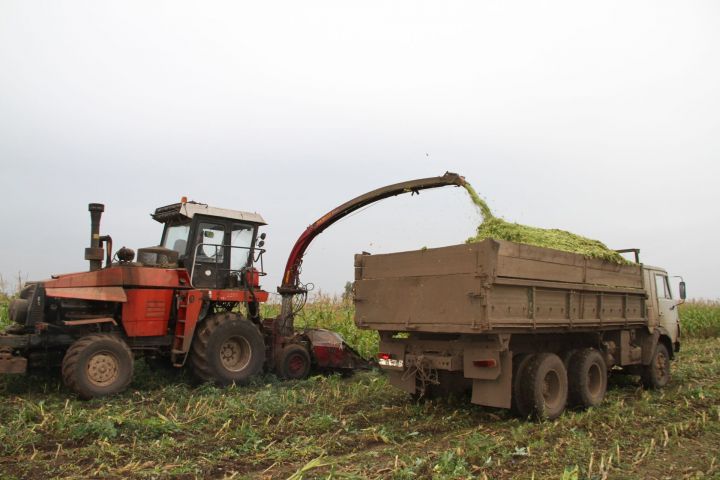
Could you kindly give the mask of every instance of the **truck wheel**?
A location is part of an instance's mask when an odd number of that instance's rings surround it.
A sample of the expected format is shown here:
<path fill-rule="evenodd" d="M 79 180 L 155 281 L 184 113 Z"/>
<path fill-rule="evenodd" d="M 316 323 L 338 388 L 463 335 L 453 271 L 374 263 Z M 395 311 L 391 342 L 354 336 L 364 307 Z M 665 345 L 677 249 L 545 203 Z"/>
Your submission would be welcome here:
<path fill-rule="evenodd" d="M 571 349 L 562 353 L 561 356 L 564 365 L 567 371 L 569 372 L 569 366 L 573 356 L 577 353 L 578 353 L 578 349 Z"/>
<path fill-rule="evenodd" d="M 527 418 L 531 413 L 531 406 L 528 400 L 523 397 L 522 383 L 527 377 L 527 367 L 535 356 L 534 354 L 518 354 L 513 360 L 512 394 L 511 401 L 511 411 L 520 417 Z"/>
<path fill-rule="evenodd" d="M 527 401 L 533 417 L 540 419 L 553 420 L 562 414 L 566 406 L 568 390 L 567 383 L 567 374 L 562 361 L 557 355 L 550 353 L 542 353 L 536 355 L 527 367 L 526 375 L 519 377 L 521 394 L 520 398 Z"/>
<path fill-rule="evenodd" d="M 117 336 L 109 334 L 93 334 L 81 338 L 71 345 L 67 351 L 62 362 L 62 377 L 66 386 L 77 393 L 83 399 L 87 399 L 112 395 L 125 390 L 131 381 L 133 373 L 133 355 L 126 343 Z"/>
<path fill-rule="evenodd" d="M 308 378 L 311 368 L 311 361 L 309 353 L 307 349 L 301 345 L 297 344 L 290 344 L 283 348 L 279 356 L 278 368 L 278 372 L 281 377 L 285 379 L 294 379 L 296 380 Z"/>
<path fill-rule="evenodd" d="M 657 389 L 666 386 L 670 378 L 670 359 L 667 347 L 662 343 L 658 343 L 655 348 L 650 364 L 643 367 L 641 378 L 644 386 L 649 389 Z"/>
<path fill-rule="evenodd" d="M 596 406 L 603 401 L 607 387 L 607 369 L 605 361 L 602 355 L 598 350 L 591 348 L 587 348 L 576 352 L 569 361 L 567 372 L 568 378 L 568 402 L 572 405 L 576 405 L 584 407 Z"/>
<path fill-rule="evenodd" d="M 265 360 L 265 347 L 262 335 L 255 325 L 238 314 L 227 313 L 208 316 L 197 330 L 191 349 L 190 362 L 194 372 L 202 381 L 213 381 L 222 385 L 244 382 L 261 371 Z"/>

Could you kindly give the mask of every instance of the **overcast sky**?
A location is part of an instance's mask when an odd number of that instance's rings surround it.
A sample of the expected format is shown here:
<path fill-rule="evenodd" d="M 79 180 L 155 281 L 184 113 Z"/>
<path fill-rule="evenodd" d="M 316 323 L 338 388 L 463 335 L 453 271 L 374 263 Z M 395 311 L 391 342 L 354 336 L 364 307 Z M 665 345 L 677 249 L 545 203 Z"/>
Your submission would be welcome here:
<path fill-rule="evenodd" d="M 684 276 L 692 297 L 718 298 L 720 207 L 720 5 L 717 1 L 579 2 L 444 1 L 80 2 L 0 0 L 0 184 L 5 200 L 0 212 L 0 272 L 10 285 L 19 272 L 30 280 L 88 268 L 82 254 L 89 240 L 88 202 L 106 203 L 101 232 L 112 235 L 116 248 L 157 245 L 162 227 L 148 216 L 157 206 L 177 202 L 183 195 L 215 206 L 260 212 L 268 221 L 265 288 L 274 292 L 292 244 L 310 222 L 350 198 L 385 184 L 455 171 L 465 176 L 503 218 L 535 226 L 561 228 L 601 240 L 613 248 L 640 247 L 642 261 Z M 481 220 L 462 188 L 445 188 L 386 200 L 330 228 L 309 248 L 302 279 L 327 292 L 338 292 L 353 275 L 353 253 L 388 252 L 462 243 Z"/>

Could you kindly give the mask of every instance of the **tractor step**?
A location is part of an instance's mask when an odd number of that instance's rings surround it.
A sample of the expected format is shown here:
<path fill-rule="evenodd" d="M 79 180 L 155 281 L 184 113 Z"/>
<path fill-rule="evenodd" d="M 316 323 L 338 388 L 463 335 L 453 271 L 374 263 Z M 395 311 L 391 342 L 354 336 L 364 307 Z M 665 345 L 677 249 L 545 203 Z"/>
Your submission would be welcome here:
<path fill-rule="evenodd" d="M 179 368 L 183 367 L 187 359 L 188 352 L 184 352 L 178 349 L 171 349 L 171 355 L 172 363 L 174 367 Z"/>

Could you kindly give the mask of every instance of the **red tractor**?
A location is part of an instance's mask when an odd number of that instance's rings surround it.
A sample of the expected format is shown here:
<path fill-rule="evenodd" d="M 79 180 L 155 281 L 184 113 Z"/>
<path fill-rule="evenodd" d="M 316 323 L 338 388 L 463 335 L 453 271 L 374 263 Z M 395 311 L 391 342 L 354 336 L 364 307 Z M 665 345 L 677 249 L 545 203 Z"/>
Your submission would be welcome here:
<path fill-rule="evenodd" d="M 90 247 L 84 251 L 91 268 L 86 272 L 58 275 L 42 282 L 28 282 L 8 308 L 13 325 L 0 335 L 0 373 L 25 373 L 29 365 L 61 365 L 64 383 L 83 398 L 112 395 L 125 389 L 132 379 L 134 357 L 143 356 L 163 359 L 178 368 L 188 364 L 200 379 L 220 384 L 241 383 L 266 369 L 286 378 L 304 378 L 314 369 L 355 369 L 368 364 L 336 333 L 320 329 L 295 330 L 292 320 L 308 294 L 298 278 L 303 254 L 316 235 L 347 214 L 382 198 L 445 185 L 463 185 L 462 177 L 447 172 L 444 176 L 399 183 L 370 192 L 339 206 L 308 227 L 296 243 L 289 257 L 279 292 L 282 297 L 281 313 L 277 318 L 261 319 L 260 304 L 268 300 L 268 292 L 261 288 L 265 234 L 257 231 L 265 223 L 260 214 L 222 209 L 185 201 L 156 209 L 152 217 L 164 225 L 160 245 L 134 251 L 121 247 L 113 257 L 111 236 L 100 235 L 101 204 L 90 204 L 91 224 Z"/>

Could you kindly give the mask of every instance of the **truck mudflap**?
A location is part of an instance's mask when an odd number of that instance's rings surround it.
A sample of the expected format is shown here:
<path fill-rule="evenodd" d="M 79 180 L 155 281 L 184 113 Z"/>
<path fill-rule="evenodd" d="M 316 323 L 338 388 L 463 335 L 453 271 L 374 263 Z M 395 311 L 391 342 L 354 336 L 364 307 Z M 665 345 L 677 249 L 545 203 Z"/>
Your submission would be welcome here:
<path fill-rule="evenodd" d="M 7 347 L 0 347 L 0 374 L 24 374 L 27 370 L 27 359 L 24 357 L 13 355 L 12 349 Z"/>
<path fill-rule="evenodd" d="M 469 359 L 467 354 L 465 357 L 465 377 L 469 377 L 467 367 L 469 362 L 475 369 L 487 370 L 487 373 L 483 375 L 476 375 L 473 381 L 471 402 L 480 405 L 501 408 L 510 408 L 511 404 L 512 388 L 512 373 L 513 369 L 512 365 L 513 357 L 512 352 L 506 350 L 502 352 L 495 352 L 499 357 L 496 364 L 492 365 L 484 359 L 476 360 Z M 485 362 L 487 362 L 487 367 L 484 367 Z"/>

